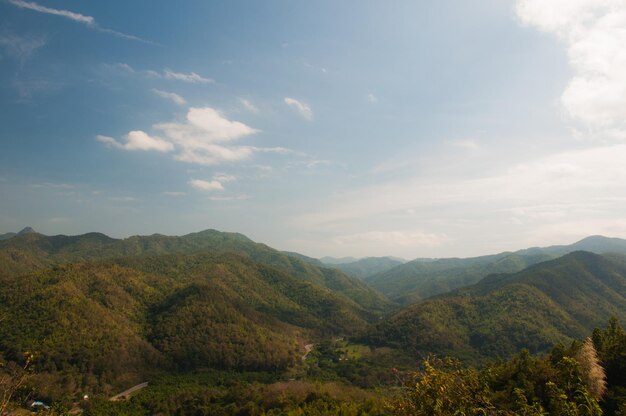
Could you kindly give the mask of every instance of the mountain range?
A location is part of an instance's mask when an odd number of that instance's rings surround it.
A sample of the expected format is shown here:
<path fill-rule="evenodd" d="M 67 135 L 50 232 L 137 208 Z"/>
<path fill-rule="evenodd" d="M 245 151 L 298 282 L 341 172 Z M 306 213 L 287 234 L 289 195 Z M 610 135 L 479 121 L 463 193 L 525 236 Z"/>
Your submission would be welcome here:
<path fill-rule="evenodd" d="M 336 268 L 351 276 L 357 277 L 361 279 L 365 279 L 378 274 L 383 273 L 395 267 L 406 263 L 406 260 L 393 257 L 386 256 L 384 257 L 367 257 L 360 259 L 356 259 L 349 261 L 333 262 L 329 262 L 326 257 L 319 260 L 328 266 Z M 344 258 L 340 260 L 353 259 L 351 258 Z"/>
<path fill-rule="evenodd" d="M 306 343 L 326 344 L 337 339 L 359 340 L 373 351 L 389 351 L 378 365 L 394 365 L 393 357 L 414 357 L 431 352 L 452 355 L 473 363 L 508 356 L 522 348 L 541 353 L 556 344 L 585 336 L 614 316 L 626 321 L 626 240 L 592 236 L 571 245 L 529 249 L 467 259 L 419 259 L 403 264 L 392 258 L 369 258 L 333 265 L 296 253 L 279 251 L 239 234 L 207 230 L 182 236 L 151 235 L 116 239 L 97 232 L 73 236 L 45 236 L 30 229 L 0 240 L 0 362 L 19 362 L 25 351 L 35 352 L 37 371 L 33 379 L 39 391 L 51 397 L 78 391 L 107 393 L 158 374 L 206 370 L 286 372 L 301 365 Z"/>
<path fill-rule="evenodd" d="M 544 351 L 559 342 L 565 343 L 590 333 L 594 328 L 603 326 L 611 315 L 626 321 L 626 256 L 617 254 L 601 255 L 583 251 L 576 251 L 556 259 L 536 264 L 516 273 L 490 275 L 473 285 L 419 301 L 377 324 L 368 334 L 368 340 L 374 344 L 392 346 L 414 353 L 434 352 L 456 356 L 470 361 L 488 358 L 507 357 L 524 347 L 535 353 Z"/>
<path fill-rule="evenodd" d="M 0 241 L 0 275 L 20 274 L 59 264 L 128 257 L 141 257 L 168 254 L 224 253 L 235 252 L 261 264 L 273 267 L 297 278 L 305 280 L 342 294 L 368 310 L 378 313 L 386 312 L 392 304 L 384 297 L 359 280 L 348 276 L 335 269 L 326 267 L 315 260 L 305 256 L 282 252 L 271 248 L 264 244 L 254 242 L 242 234 L 221 232 L 214 230 L 206 230 L 201 232 L 188 234 L 183 236 L 166 236 L 157 234 L 149 236 L 134 236 L 124 239 L 115 239 L 100 233 L 91 233 L 75 236 L 47 236 L 34 232 L 25 233 Z"/>
<path fill-rule="evenodd" d="M 283 370 L 298 364 L 306 343 L 328 337 L 345 337 L 366 329 L 369 324 L 391 309 L 392 303 L 356 278 L 350 277 L 335 269 L 325 268 L 254 242 L 242 235 L 209 230 L 180 237 L 156 235 L 114 239 L 97 232 L 76 236 L 47 236 L 31 232 L 0 241 L 0 359 L 19 361 L 26 350 L 36 352 L 37 384 L 40 392 L 51 397 L 79 388 L 85 391 L 106 392 L 138 382 L 154 371 L 186 371 L 207 368 L 242 371 Z"/>
<path fill-rule="evenodd" d="M 575 251 L 587 251 L 599 254 L 608 253 L 621 253 L 626 254 L 626 240 L 599 236 L 591 236 L 570 245 L 560 245 L 541 248 L 537 247 L 511 252 L 503 252 L 498 254 L 469 258 L 417 259 L 365 278 L 366 283 L 400 304 L 407 305 L 422 299 L 476 283 L 486 276 L 495 273 L 515 273 L 535 264 L 556 258 Z"/>

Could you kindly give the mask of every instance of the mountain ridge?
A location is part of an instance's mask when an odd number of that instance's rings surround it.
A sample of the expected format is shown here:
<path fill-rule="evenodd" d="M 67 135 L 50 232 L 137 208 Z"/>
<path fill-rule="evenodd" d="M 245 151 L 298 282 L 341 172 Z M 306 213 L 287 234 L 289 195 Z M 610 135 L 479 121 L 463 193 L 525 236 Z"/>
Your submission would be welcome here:
<path fill-rule="evenodd" d="M 320 266 L 308 261 L 306 256 L 297 256 L 276 250 L 262 243 L 257 243 L 242 234 L 225 232 L 210 229 L 181 236 L 166 236 L 155 234 L 148 236 L 133 236 L 123 239 L 115 239 L 100 233 L 93 232 L 75 236 L 58 235 L 54 236 L 47 236 L 37 233 L 29 233 L 0 241 L 0 275 L 27 273 L 42 268 L 48 268 L 58 264 L 72 263 L 97 260 L 167 254 L 197 254 L 206 252 L 223 253 L 233 252 L 242 254 L 259 263 L 274 267 L 291 275 L 338 292 L 367 308 L 383 314 L 392 307 L 392 303 L 383 296 L 356 278 L 348 276 L 336 269 Z"/>
<path fill-rule="evenodd" d="M 626 320 L 626 255 L 601 255 L 584 251 L 575 251 L 559 258 L 535 264 L 519 272 L 510 274 L 494 274 L 484 278 L 476 284 L 423 300 L 403 309 L 377 325 L 369 336 L 371 342 L 394 345 L 414 353 L 431 351 L 473 360 L 489 357 L 506 357 L 522 348 L 528 348 L 532 353 L 542 352 L 554 344 L 582 337 L 614 316 Z"/>
<path fill-rule="evenodd" d="M 511 252 L 507 251 L 496 254 L 465 258 L 421 259 L 417 259 L 395 267 L 387 271 L 365 278 L 364 281 L 393 300 L 404 305 L 461 287 L 472 285 L 489 275 L 495 273 L 512 273 L 520 271 L 529 266 L 560 257 L 571 252 L 579 250 L 594 252 L 600 254 L 615 252 L 620 253 L 626 253 L 626 240 L 601 236 L 588 236 L 570 245 L 558 245 L 543 247 L 533 247 Z"/>

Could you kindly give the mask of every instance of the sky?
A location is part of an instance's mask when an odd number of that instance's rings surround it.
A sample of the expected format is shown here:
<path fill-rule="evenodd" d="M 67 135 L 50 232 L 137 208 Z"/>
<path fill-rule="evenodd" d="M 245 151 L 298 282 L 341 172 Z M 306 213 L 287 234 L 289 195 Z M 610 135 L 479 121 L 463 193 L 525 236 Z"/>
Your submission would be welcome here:
<path fill-rule="evenodd" d="M 317 256 L 467 257 L 529 247 L 571 243 L 588 235 L 626 236 L 626 0 L 442 0 L 434 2 L 398 1 L 272 0 L 85 2 L 74 0 L 0 0 L 0 234 L 30 226 L 45 234 L 77 234 L 96 231 L 120 238 L 138 234 L 181 235 L 210 228 L 241 233 L 272 247 Z"/>

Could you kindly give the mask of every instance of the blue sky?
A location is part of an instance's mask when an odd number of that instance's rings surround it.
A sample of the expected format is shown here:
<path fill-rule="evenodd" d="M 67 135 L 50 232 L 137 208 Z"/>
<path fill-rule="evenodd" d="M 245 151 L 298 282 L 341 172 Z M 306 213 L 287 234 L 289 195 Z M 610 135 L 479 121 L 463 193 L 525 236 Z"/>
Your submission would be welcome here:
<path fill-rule="evenodd" d="M 396 255 L 408 258 L 476 255 L 537 245 L 567 243 L 594 233 L 626 238 L 626 51 L 626 4 L 625 0 L 409 1 L 273 1 L 103 2 L 2 0 L 0 12 L 0 231 L 15 231 L 28 224 L 46 234 L 75 234 L 97 230 L 116 237 L 157 233 L 178 235 L 208 228 L 240 232 L 275 247 L 316 256 Z"/>

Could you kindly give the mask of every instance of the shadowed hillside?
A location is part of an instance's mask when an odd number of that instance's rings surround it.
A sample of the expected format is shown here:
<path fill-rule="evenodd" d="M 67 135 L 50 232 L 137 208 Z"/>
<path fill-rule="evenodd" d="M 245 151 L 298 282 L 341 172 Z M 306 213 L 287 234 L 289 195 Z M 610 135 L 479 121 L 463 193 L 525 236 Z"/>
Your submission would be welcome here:
<path fill-rule="evenodd" d="M 541 263 L 514 274 L 491 275 L 473 286 L 421 301 L 405 309 L 376 326 L 369 337 L 372 342 L 397 346 L 409 351 L 447 353 L 461 357 L 471 358 L 507 356 L 522 348 L 528 348 L 532 352 L 544 351 L 555 343 L 583 336 L 597 326 L 601 326 L 611 315 L 626 319 L 626 258 L 622 256 L 602 256 L 586 252 L 576 252 L 558 259 Z"/>

